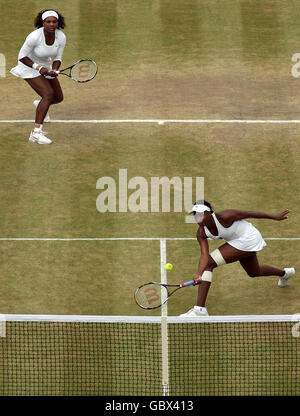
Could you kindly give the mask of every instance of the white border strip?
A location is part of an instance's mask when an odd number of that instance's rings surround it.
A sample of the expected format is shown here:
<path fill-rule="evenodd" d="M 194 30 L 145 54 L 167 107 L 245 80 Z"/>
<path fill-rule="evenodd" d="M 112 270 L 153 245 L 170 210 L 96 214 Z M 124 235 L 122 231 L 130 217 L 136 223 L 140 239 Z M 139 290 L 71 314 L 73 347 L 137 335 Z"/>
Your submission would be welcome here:
<path fill-rule="evenodd" d="M 248 124 L 281 124 L 300 123 L 300 120 L 242 120 L 234 119 L 230 120 L 210 119 L 162 119 L 134 119 L 112 120 L 99 120 L 51 120 L 50 123 L 92 123 L 96 124 L 101 123 L 153 123 L 157 124 L 174 123 L 198 123 L 202 124 L 211 123 L 217 123 Z M 33 123 L 35 120 L 0 120 L 0 123 Z"/>
<path fill-rule="evenodd" d="M 15 314 L 2 314 L 2 320 L 8 322 L 71 322 L 118 323 L 116 322 L 125 323 L 154 323 L 161 324 L 161 316 L 95 316 L 73 315 L 39 315 L 21 314 L 23 315 Z M 290 322 L 299 321 L 299 315 L 232 315 L 228 316 L 214 316 L 192 317 L 194 318 L 187 317 L 169 316 L 167 319 L 168 324 L 177 323 L 199 323 L 203 322 L 210 323 L 218 322 L 222 323 L 235 322 Z"/>
<path fill-rule="evenodd" d="M 110 237 L 96 238 L 98 237 L 92 238 L 8 238 L 4 237 L 0 239 L 0 241 L 159 241 L 163 240 L 174 241 L 195 241 L 197 238 L 187 237 L 145 237 Z M 268 238 L 264 238 L 264 240 L 283 241 L 299 241 L 300 237 L 272 237 Z"/>

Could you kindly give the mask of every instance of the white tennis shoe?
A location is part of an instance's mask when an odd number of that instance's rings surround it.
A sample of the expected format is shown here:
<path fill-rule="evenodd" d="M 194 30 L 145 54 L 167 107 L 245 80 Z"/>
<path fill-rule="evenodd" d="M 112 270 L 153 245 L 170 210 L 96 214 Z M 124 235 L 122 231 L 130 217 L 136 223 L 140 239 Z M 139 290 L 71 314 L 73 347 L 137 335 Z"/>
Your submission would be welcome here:
<path fill-rule="evenodd" d="M 285 274 L 281 277 L 279 278 L 278 285 L 279 287 L 283 287 L 287 286 L 288 282 L 289 279 L 295 275 L 295 269 L 293 268 L 284 268 Z"/>
<path fill-rule="evenodd" d="M 35 142 L 41 144 L 51 144 L 52 142 L 53 141 L 45 136 L 45 132 L 42 131 L 38 132 L 33 131 L 33 132 L 30 133 L 29 141 L 31 142 Z"/>
<path fill-rule="evenodd" d="M 44 119 L 44 122 L 49 122 L 50 120 L 50 116 L 48 111 Z M 38 104 L 39 106 L 40 100 L 36 100 L 34 101 L 33 102 L 33 103 L 35 107 L 36 108 L 37 108 Z"/>
<path fill-rule="evenodd" d="M 208 313 L 206 308 L 205 307 L 201 307 L 195 306 L 186 313 L 179 315 L 181 317 L 195 317 L 204 316 L 208 316 Z"/>

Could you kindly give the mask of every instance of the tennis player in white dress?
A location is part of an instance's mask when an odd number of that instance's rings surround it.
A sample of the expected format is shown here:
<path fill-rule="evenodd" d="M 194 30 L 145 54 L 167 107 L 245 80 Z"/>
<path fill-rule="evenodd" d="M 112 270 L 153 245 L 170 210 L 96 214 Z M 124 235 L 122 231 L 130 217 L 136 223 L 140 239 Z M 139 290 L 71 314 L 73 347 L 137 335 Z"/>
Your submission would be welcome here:
<path fill-rule="evenodd" d="M 241 265 L 250 277 L 265 276 L 279 276 L 278 287 L 284 287 L 288 284 L 288 280 L 295 274 L 295 269 L 291 268 L 279 269 L 272 266 L 259 264 L 257 257 L 257 252 L 262 250 L 266 245 L 259 231 L 250 223 L 244 220 L 250 218 L 270 219 L 278 221 L 287 219 L 290 210 L 286 210 L 279 214 L 275 215 L 268 214 L 261 212 L 235 210 L 231 209 L 214 213 L 210 204 L 207 201 L 201 200 L 195 203 L 191 212 L 195 215 L 195 220 L 198 224 L 197 239 L 200 245 L 201 250 L 201 254 L 197 272 L 194 278 L 195 285 L 199 285 L 198 292 L 197 304 L 186 313 L 179 316 L 207 316 L 208 314 L 205 304 L 208 292 L 211 285 L 213 272 L 214 268 L 229 263 L 239 261 Z M 226 242 L 217 249 L 209 253 L 208 238 L 216 240 L 223 238 Z"/>
<path fill-rule="evenodd" d="M 50 105 L 60 103 L 63 99 L 63 93 L 55 71 L 57 71 L 61 64 L 64 49 L 66 42 L 66 37 L 61 29 L 65 27 L 64 17 L 54 10 L 43 10 L 35 17 L 35 25 L 37 29 L 29 34 L 20 50 L 18 57 L 18 65 L 10 70 L 11 74 L 24 79 L 38 94 L 42 100 L 35 100 L 33 104 L 35 105 L 36 109 L 35 126 L 30 134 L 29 141 L 41 144 L 51 144 L 52 140 L 48 138 L 43 130 L 43 123 L 50 120 L 48 110 Z"/>

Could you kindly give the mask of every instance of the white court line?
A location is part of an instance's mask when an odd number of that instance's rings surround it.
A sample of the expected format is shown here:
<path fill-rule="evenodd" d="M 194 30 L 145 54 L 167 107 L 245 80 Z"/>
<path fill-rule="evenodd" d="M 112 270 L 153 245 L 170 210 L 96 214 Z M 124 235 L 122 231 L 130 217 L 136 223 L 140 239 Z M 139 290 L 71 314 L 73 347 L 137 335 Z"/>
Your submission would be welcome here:
<path fill-rule="evenodd" d="M 167 262 L 167 254 L 166 243 L 166 239 L 160 239 L 160 260 L 161 274 L 160 272 L 161 278 L 161 283 L 166 284 L 167 284 L 167 272 L 165 268 L 165 266 Z M 168 307 L 166 302 L 162 307 L 161 310 L 161 316 L 168 316 Z M 166 297 L 166 293 L 164 288 L 162 286 L 161 291 L 161 297 L 162 301 L 165 301 Z"/>
<path fill-rule="evenodd" d="M 174 237 L 175 238 L 169 237 L 127 237 L 105 237 L 101 238 L 0 238 L 0 241 L 159 241 L 163 240 L 174 241 L 196 241 L 196 238 L 184 237 L 180 238 Z M 271 237 L 267 238 L 264 238 L 264 240 L 285 241 L 300 241 L 300 237 Z"/>
<path fill-rule="evenodd" d="M 232 123 L 258 124 L 256 123 L 273 124 L 279 124 L 300 123 L 300 120 L 242 120 L 234 119 L 230 120 L 208 119 L 200 119 L 196 120 L 190 119 L 131 119 L 124 119 L 122 120 L 52 120 L 48 123 L 154 123 L 158 124 L 173 123 Z M 0 120 L 0 123 L 33 123 L 35 120 Z"/>

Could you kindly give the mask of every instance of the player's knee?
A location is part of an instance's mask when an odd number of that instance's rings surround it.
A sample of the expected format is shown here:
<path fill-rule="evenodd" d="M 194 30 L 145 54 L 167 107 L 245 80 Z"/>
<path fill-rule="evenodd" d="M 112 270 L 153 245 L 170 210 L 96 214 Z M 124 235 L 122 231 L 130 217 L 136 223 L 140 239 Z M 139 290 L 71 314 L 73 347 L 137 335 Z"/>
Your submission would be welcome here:
<path fill-rule="evenodd" d="M 213 275 L 212 271 L 208 270 L 205 270 L 202 275 L 201 278 L 201 280 L 205 282 L 212 283 L 212 275 Z"/>
<path fill-rule="evenodd" d="M 54 92 L 50 90 L 48 91 L 46 91 L 43 95 L 43 99 L 44 99 L 48 101 L 50 101 L 50 104 L 54 99 Z"/>
<path fill-rule="evenodd" d="M 209 256 L 206 269 L 212 271 L 215 267 L 216 269 L 217 265 L 213 258 L 212 258 L 210 254 Z"/>
<path fill-rule="evenodd" d="M 64 96 L 62 95 L 58 95 L 60 96 L 55 96 L 53 100 L 53 104 L 57 104 L 62 102 L 64 100 Z"/>
<path fill-rule="evenodd" d="M 226 262 L 221 253 L 219 249 L 215 249 L 217 250 L 212 251 L 209 256 L 211 265 L 213 268 L 226 264 Z"/>
<path fill-rule="evenodd" d="M 258 272 L 254 271 L 248 271 L 247 273 L 249 277 L 254 278 L 259 276 L 260 274 Z"/>

